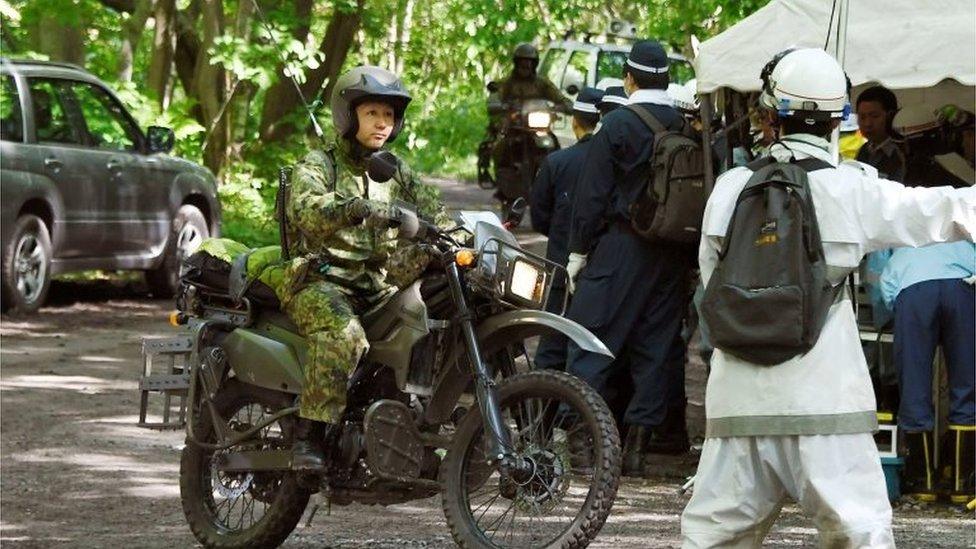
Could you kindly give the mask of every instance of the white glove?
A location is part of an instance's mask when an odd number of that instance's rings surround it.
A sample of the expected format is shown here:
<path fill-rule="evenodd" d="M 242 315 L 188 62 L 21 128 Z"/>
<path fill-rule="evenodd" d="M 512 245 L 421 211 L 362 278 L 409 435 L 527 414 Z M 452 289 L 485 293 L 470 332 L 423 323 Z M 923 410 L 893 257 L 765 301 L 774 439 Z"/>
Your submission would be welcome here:
<path fill-rule="evenodd" d="M 569 293 L 572 294 L 575 292 L 575 282 L 580 272 L 585 266 L 587 262 L 587 254 L 570 253 L 566 269 L 568 276 L 567 285 Z"/>

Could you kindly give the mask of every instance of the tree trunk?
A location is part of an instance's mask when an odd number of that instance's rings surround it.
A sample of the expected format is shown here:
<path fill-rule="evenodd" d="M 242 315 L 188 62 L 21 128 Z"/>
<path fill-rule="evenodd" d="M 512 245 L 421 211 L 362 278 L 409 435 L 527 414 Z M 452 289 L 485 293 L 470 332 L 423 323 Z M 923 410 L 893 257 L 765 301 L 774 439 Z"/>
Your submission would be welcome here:
<path fill-rule="evenodd" d="M 30 35 L 33 39 L 32 49 L 47 55 L 53 61 L 62 61 L 84 66 L 85 56 L 85 33 L 86 21 L 77 21 L 75 25 L 62 22 L 56 14 L 44 12 L 40 17 Z"/>
<path fill-rule="evenodd" d="M 194 0 L 186 10 L 179 10 L 175 11 L 176 25 L 176 48 L 174 52 L 174 62 L 177 76 L 186 95 L 195 96 L 194 74 L 198 56 L 202 50 L 200 40 L 195 31 L 196 21 L 199 17 L 199 0 Z M 196 103 L 191 109 L 190 113 L 203 127 L 208 127 L 200 105 Z"/>
<path fill-rule="evenodd" d="M 134 10 L 122 24 L 122 44 L 118 68 L 119 80 L 126 82 L 131 81 L 135 55 L 147 20 L 153 10 L 153 0 L 137 0 L 134 5 Z"/>
<path fill-rule="evenodd" d="M 147 82 L 150 94 L 158 101 L 161 111 L 168 108 L 168 90 L 176 46 L 176 9 L 175 0 L 156 0 L 154 15 L 155 25 L 152 51 Z"/>
<path fill-rule="evenodd" d="M 229 116 L 222 112 L 224 101 L 229 91 L 226 73 L 222 67 L 211 63 L 210 57 L 206 53 L 218 37 L 223 34 L 224 26 L 223 6 L 220 0 L 201 0 L 202 36 L 193 75 L 193 95 L 200 105 L 202 117 L 207 122 L 203 125 L 208 128 L 207 145 L 203 152 L 204 164 L 216 174 L 220 172 L 226 157 L 226 148 L 229 142 Z"/>
<path fill-rule="evenodd" d="M 398 75 L 402 76 L 405 68 L 405 64 L 406 52 L 409 47 L 413 22 L 414 12 L 415 0 L 406 0 L 402 23 L 399 28 L 398 47 L 397 52 L 398 60 L 395 68 L 391 66 L 390 69 L 395 71 Z"/>
<path fill-rule="evenodd" d="M 306 74 L 306 82 L 301 86 L 302 92 L 309 101 L 323 85 L 327 81 L 321 97 L 327 102 L 331 94 L 331 89 L 341 69 L 361 23 L 364 0 L 357 0 L 356 8 L 350 12 L 336 12 L 330 21 L 319 49 L 325 56 L 325 60 L 320 66 Z M 287 77 L 281 76 L 280 80 L 268 90 L 264 101 L 259 129 L 261 139 L 265 141 L 278 141 L 288 136 L 296 130 L 295 125 L 285 118 L 301 105 L 301 100 L 292 83 Z"/>

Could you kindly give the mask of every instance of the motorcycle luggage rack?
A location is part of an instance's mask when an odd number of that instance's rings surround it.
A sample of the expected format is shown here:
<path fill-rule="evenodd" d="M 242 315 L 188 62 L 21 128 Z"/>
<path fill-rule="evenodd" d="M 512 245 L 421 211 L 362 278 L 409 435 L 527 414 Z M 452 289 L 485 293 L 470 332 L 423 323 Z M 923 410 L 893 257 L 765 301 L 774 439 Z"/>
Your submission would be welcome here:
<path fill-rule="evenodd" d="M 189 386 L 190 355 L 193 347 L 193 340 L 187 336 L 166 338 L 148 338 L 143 340 L 143 371 L 139 384 L 140 396 L 139 427 L 158 430 L 181 429 L 185 426 L 187 409 L 187 394 Z M 162 395 L 162 406 L 159 414 L 150 415 L 150 394 Z M 150 416 L 154 419 L 161 416 L 161 421 L 150 421 Z M 158 405 L 153 408 L 158 410 Z"/>

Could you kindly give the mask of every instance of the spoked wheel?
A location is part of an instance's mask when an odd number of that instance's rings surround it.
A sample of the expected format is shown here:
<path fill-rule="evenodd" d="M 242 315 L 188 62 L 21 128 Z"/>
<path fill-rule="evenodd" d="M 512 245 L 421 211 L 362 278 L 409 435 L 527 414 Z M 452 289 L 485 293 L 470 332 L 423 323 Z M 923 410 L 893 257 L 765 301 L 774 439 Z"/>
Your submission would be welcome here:
<path fill-rule="evenodd" d="M 441 470 L 443 508 L 455 540 L 461 547 L 520 548 L 584 548 L 598 533 L 608 516 L 618 488 L 621 457 L 619 436 L 612 415 L 599 395 L 583 382 L 563 372 L 535 371 L 510 377 L 498 385 L 499 400 L 503 418 L 511 433 L 514 452 L 522 462 L 517 470 L 507 473 L 500 472 L 489 452 L 490 444 L 484 432 L 480 412 L 469 413 L 459 428 Z"/>
<path fill-rule="evenodd" d="M 311 494 L 300 486 L 294 473 L 284 472 L 229 473 L 220 471 L 218 466 L 220 451 L 203 450 L 188 440 L 181 459 L 180 485 L 183 510 L 194 536 L 206 547 L 226 548 L 273 547 L 282 543 L 297 525 Z M 213 399 L 219 413 L 233 431 L 244 432 L 289 404 L 287 396 L 230 380 Z M 238 446 L 234 450 L 288 449 L 293 443 L 293 420 L 284 418 L 262 430 L 253 442 Z M 216 438 L 209 412 L 205 408 L 195 426 L 199 440 L 212 443 Z"/>

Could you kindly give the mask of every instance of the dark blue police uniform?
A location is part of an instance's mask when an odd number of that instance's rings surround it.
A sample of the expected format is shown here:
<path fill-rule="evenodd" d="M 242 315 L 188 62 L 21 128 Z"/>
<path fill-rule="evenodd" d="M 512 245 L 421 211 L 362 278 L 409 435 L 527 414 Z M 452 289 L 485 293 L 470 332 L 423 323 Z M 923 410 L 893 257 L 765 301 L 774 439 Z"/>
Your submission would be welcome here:
<path fill-rule="evenodd" d="M 582 169 L 593 134 L 587 134 L 572 146 L 549 154 L 541 166 L 531 191 L 531 222 L 534 230 L 548 237 L 546 258 L 563 266 L 567 264 L 573 190 Z M 535 358 L 535 367 L 547 369 L 561 369 L 565 368 L 567 338 L 560 334 L 546 335 L 541 339 Z M 563 315 L 566 296 L 566 283 L 564 272 L 555 277 L 546 308 L 550 312 Z"/>
<path fill-rule="evenodd" d="M 653 151 L 654 134 L 630 109 L 620 108 L 605 116 L 601 130 L 593 137 L 575 195 L 568 251 L 588 255 L 588 262 L 579 275 L 568 316 L 593 331 L 616 356 L 616 360 L 585 351 L 569 342 L 568 371 L 584 379 L 602 394 L 606 394 L 608 380 L 616 369 L 628 365 L 635 391 L 624 417 L 626 424 L 651 428 L 661 424 L 676 386 L 683 386 L 683 369 L 685 346 L 680 333 L 687 297 L 689 269 L 695 252 L 684 247 L 650 243 L 633 232 L 630 226 L 629 208 L 640 191 L 640 174 Z M 683 122 L 674 107 L 645 101 L 641 103 L 666 127 L 677 130 Z M 663 90 L 641 90 L 631 97 L 641 102 L 640 95 L 665 97 Z"/>
<path fill-rule="evenodd" d="M 581 172 L 593 134 L 587 134 L 582 136 L 576 144 L 548 155 L 539 170 L 531 191 L 531 218 L 533 230 L 548 236 L 547 259 L 565 266 L 568 258 L 569 229 L 571 220 L 573 190 Z M 559 333 L 542 337 L 534 360 L 537 367 L 547 369 L 564 369 L 566 361 L 566 347 L 568 340 Z M 579 93 L 573 106 L 574 120 L 588 127 L 599 122 L 599 111 L 597 106 L 604 94 L 601 90 L 586 86 Z M 566 286 L 565 273 L 560 272 L 554 281 L 546 308 L 550 313 L 563 314 L 566 301 Z"/>

